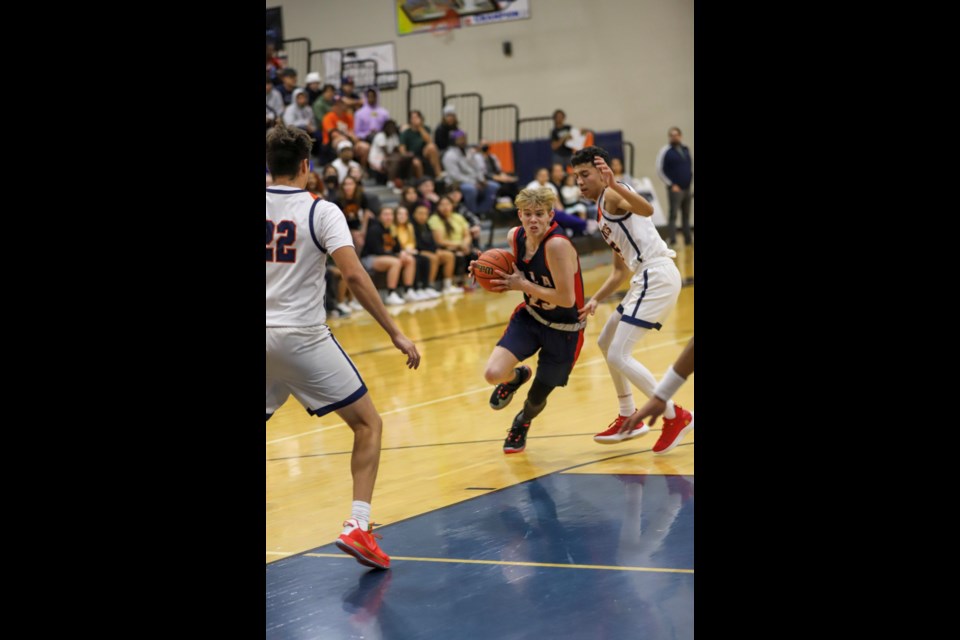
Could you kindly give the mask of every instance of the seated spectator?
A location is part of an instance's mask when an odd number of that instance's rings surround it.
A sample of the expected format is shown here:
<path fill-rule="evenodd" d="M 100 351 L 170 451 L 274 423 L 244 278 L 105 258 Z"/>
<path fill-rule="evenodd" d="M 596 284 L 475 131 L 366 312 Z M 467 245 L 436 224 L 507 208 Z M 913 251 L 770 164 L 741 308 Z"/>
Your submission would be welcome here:
<path fill-rule="evenodd" d="M 495 181 L 500 185 L 497 194 L 498 200 L 502 198 L 509 198 L 512 203 L 518 193 L 517 177 L 503 172 L 501 163 L 498 157 L 490 151 L 490 145 L 482 139 L 480 145 L 476 147 L 470 159 L 480 172 L 484 174 L 485 179 Z"/>
<path fill-rule="evenodd" d="M 314 148 L 318 150 L 321 143 L 317 135 L 317 130 L 313 118 L 313 112 L 308 103 L 308 98 L 305 90 L 300 88 L 296 88 L 293 94 L 293 101 L 286 108 L 283 115 L 283 119 L 285 124 L 306 130 L 314 139 Z"/>
<path fill-rule="evenodd" d="M 285 108 L 281 94 L 275 89 L 272 81 L 268 73 L 266 81 L 266 128 L 269 129 L 273 127 L 279 119 L 282 120 L 282 116 Z"/>
<path fill-rule="evenodd" d="M 322 199 L 324 199 L 325 192 L 323 182 L 319 174 L 315 171 L 310 171 L 307 178 L 306 190 Z"/>
<path fill-rule="evenodd" d="M 450 146 L 453 140 L 451 133 L 459 129 L 459 125 L 455 105 L 449 104 L 443 108 L 443 118 L 434 135 L 435 144 L 438 149 L 441 156 L 446 149 Z"/>
<path fill-rule="evenodd" d="M 611 160 L 610 167 L 616 181 L 622 182 L 633 188 L 636 191 L 641 191 L 642 186 L 636 178 L 624 173 L 624 165 L 622 161 L 619 157 L 612 157 Z"/>
<path fill-rule="evenodd" d="M 385 184 L 388 180 L 392 183 L 399 173 L 404 173 L 405 177 L 409 177 L 410 167 L 409 161 L 403 166 L 403 159 L 399 149 L 399 139 L 396 123 L 392 120 L 387 120 L 382 131 L 377 132 L 373 137 L 368 158 L 368 166 L 378 184 Z"/>
<path fill-rule="evenodd" d="M 466 134 L 460 130 L 455 130 L 450 134 L 453 144 L 444 151 L 442 161 L 448 184 L 457 181 L 463 194 L 465 204 L 470 211 L 478 215 L 492 210 L 496 203 L 496 196 L 499 189 L 499 184 L 493 181 L 487 181 L 482 174 L 466 157 Z"/>
<path fill-rule="evenodd" d="M 436 245 L 440 248 L 448 249 L 454 253 L 456 260 L 455 273 L 459 281 L 463 284 L 467 264 L 479 256 L 479 252 L 474 249 L 468 223 L 460 214 L 454 212 L 454 204 L 451 198 L 447 196 L 441 196 L 436 211 L 428 220 L 428 225 L 433 232 Z M 458 289 L 447 284 L 445 280 L 443 294 L 459 293 Z"/>
<path fill-rule="evenodd" d="M 304 88 L 308 97 L 308 104 L 312 107 L 312 106 L 322 93 L 321 88 L 321 84 L 322 80 L 320 74 L 316 72 L 309 72 L 305 79 L 305 86 Z"/>
<path fill-rule="evenodd" d="M 266 72 L 268 77 L 272 84 L 277 85 L 281 84 L 279 73 L 283 68 L 283 62 L 276 54 L 275 43 L 271 40 L 266 40 Z"/>
<path fill-rule="evenodd" d="M 312 104 L 315 120 L 318 124 L 322 123 L 325 116 L 332 109 L 335 93 L 335 87 L 331 84 L 326 84 L 320 89 L 320 94 Z"/>
<path fill-rule="evenodd" d="M 297 70 L 288 67 L 280 71 L 281 84 L 275 87 L 282 97 L 285 106 L 291 104 L 293 97 L 293 93 L 297 86 Z"/>
<path fill-rule="evenodd" d="M 394 212 L 392 208 L 384 207 L 379 216 L 371 219 L 368 225 L 364 246 L 361 252 L 361 261 L 366 269 L 371 272 L 386 272 L 388 294 L 385 300 L 386 305 L 401 305 L 408 301 L 423 299 L 415 293 L 413 287 L 416 265 L 413 255 L 401 251 L 398 239 L 390 230 L 394 222 Z M 398 286 L 402 270 L 405 291 L 402 298 L 398 290 Z"/>
<path fill-rule="evenodd" d="M 354 114 L 356 110 L 362 106 L 362 101 L 360 97 L 356 92 L 354 82 L 352 77 L 343 77 L 341 83 L 340 95 L 342 96 L 346 107 L 350 110 L 351 114 Z"/>
<path fill-rule="evenodd" d="M 349 170 L 355 167 L 357 171 L 362 171 L 360 165 L 353 158 L 353 146 L 349 140 L 341 140 L 337 146 L 338 158 L 330 164 L 338 171 L 338 178 L 341 183 L 347 176 Z"/>
<path fill-rule="evenodd" d="M 398 240 L 402 251 L 412 255 L 416 262 L 416 273 L 414 281 L 414 291 L 411 297 L 420 300 L 427 300 L 440 297 L 439 293 L 430 285 L 436 277 L 438 259 L 435 253 L 421 252 L 417 247 L 417 241 L 416 230 L 407 209 L 401 206 L 396 209 L 395 222 L 391 230 Z M 452 268 L 454 255 L 450 254 L 450 263 Z"/>
<path fill-rule="evenodd" d="M 369 150 L 369 143 L 358 139 L 355 134 L 353 114 L 348 112 L 341 96 L 335 96 L 331 111 L 324 116 L 321 127 L 323 134 L 323 145 L 329 145 L 331 141 L 329 133 L 333 130 L 338 130 L 349 139 L 354 146 L 356 157 L 361 164 L 365 164 Z"/>
<path fill-rule="evenodd" d="M 550 170 L 550 181 L 556 188 L 559 191 L 567 175 L 571 175 L 566 172 L 564 166 L 558 163 L 552 163 Z"/>
<path fill-rule="evenodd" d="M 357 110 L 354 115 L 355 127 L 355 132 L 358 138 L 368 142 L 372 142 L 374 136 L 377 132 L 381 131 L 386 121 L 391 118 L 387 109 L 378 104 L 378 93 L 376 89 L 372 87 L 366 90 L 366 104 Z"/>
<path fill-rule="evenodd" d="M 458 183 L 453 183 L 448 189 L 445 195 L 450 198 L 454 205 L 454 213 L 458 213 L 463 216 L 470 226 L 469 229 L 475 247 L 481 247 L 481 230 L 480 219 L 465 206 L 463 202 L 463 195 Z"/>
<path fill-rule="evenodd" d="M 418 205 L 423 205 L 427 206 L 429 212 L 433 212 L 434 208 L 432 203 L 421 198 L 421 197 L 416 187 L 410 185 L 403 187 L 400 199 L 400 205 L 406 207 L 410 211 L 414 211 Z"/>
<path fill-rule="evenodd" d="M 574 138 L 575 128 L 565 121 L 566 115 L 563 110 L 558 109 L 553 113 L 554 127 L 551 132 L 552 163 L 561 164 L 565 169 L 571 166 L 570 162 L 573 152 L 579 149 L 579 145 L 576 150 L 570 145 L 577 142 Z M 583 129 L 579 133 L 590 139 L 591 130 Z"/>
<path fill-rule="evenodd" d="M 322 175 L 324 188 L 324 199 L 332 202 L 336 200 L 338 195 L 340 181 L 339 180 L 339 173 L 336 168 L 329 164 L 324 166 Z"/>
<path fill-rule="evenodd" d="M 429 210 L 427 206 L 419 204 L 414 211 L 413 225 L 416 238 L 416 245 L 419 253 L 428 257 L 430 261 L 430 270 L 427 281 L 428 285 L 432 287 L 436 280 L 439 267 L 443 266 L 443 292 L 449 294 L 462 293 L 462 289 L 454 286 L 452 281 L 455 265 L 455 256 L 453 252 L 437 245 L 435 235 L 428 222 Z"/>
<path fill-rule="evenodd" d="M 409 112 L 408 125 L 400 134 L 400 150 L 402 154 L 412 154 L 414 158 L 414 171 L 417 178 L 423 176 L 423 161 L 427 162 L 432 171 L 434 179 L 444 175 L 440 164 L 438 147 L 431 140 L 429 127 L 424 124 L 422 113 L 418 110 L 413 110 Z"/>
<path fill-rule="evenodd" d="M 369 220 L 376 216 L 371 209 L 367 198 L 363 192 L 363 185 L 348 175 L 341 183 L 334 203 L 342 210 L 346 218 L 348 226 L 354 239 L 354 244 L 358 251 L 362 250 L 366 237 Z"/>

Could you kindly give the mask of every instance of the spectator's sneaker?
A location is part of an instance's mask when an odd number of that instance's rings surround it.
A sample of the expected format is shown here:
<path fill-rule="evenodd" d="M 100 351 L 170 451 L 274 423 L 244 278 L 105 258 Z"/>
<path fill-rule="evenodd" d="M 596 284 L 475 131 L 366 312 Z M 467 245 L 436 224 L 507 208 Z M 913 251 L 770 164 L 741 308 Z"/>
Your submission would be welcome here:
<path fill-rule="evenodd" d="M 619 433 L 620 429 L 629 416 L 618 415 L 618 417 L 610 424 L 606 430 L 595 435 L 593 439 L 597 442 L 603 444 L 613 444 L 641 436 L 650 431 L 649 427 L 643 423 L 638 423 L 629 433 Z"/>
<path fill-rule="evenodd" d="M 427 287 L 422 289 L 417 290 L 423 300 L 427 300 L 440 298 L 441 294 L 437 291 L 431 287 Z"/>
<path fill-rule="evenodd" d="M 385 302 L 386 305 L 401 305 L 405 304 L 405 300 L 398 295 L 396 291 L 393 291 L 386 297 Z"/>
<path fill-rule="evenodd" d="M 336 309 L 340 311 L 341 316 L 349 316 L 351 313 L 351 308 L 347 304 L 343 303 L 336 303 Z"/>
<path fill-rule="evenodd" d="M 460 287 L 453 285 L 445 286 L 441 292 L 445 295 L 452 295 L 464 293 L 464 289 Z"/>
<path fill-rule="evenodd" d="M 363 531 L 356 519 L 351 518 L 344 522 L 344 529 L 335 544 L 343 551 L 355 557 L 359 563 L 371 567 L 382 569 L 388 569 L 390 565 L 390 557 L 381 550 L 375 539 L 383 537 L 372 533 L 373 526 L 372 522 L 369 531 Z"/>
<path fill-rule="evenodd" d="M 412 289 L 408 289 L 403 295 L 404 300 L 408 302 L 413 302 L 420 301 L 424 298 L 416 291 Z"/>
<path fill-rule="evenodd" d="M 520 373 L 519 381 L 515 383 L 501 383 L 496 386 L 490 398 L 490 406 L 495 410 L 500 410 L 509 405 L 516 391 L 525 383 L 529 380 L 532 375 L 530 367 L 522 365 L 514 370 Z"/>
<path fill-rule="evenodd" d="M 356 300 L 354 299 L 355 300 L 351 300 L 348 307 L 354 311 L 363 311 L 365 310 L 363 306 Z"/>
<path fill-rule="evenodd" d="M 515 417 L 512 425 L 504 442 L 503 449 L 505 454 L 517 453 L 522 452 L 525 448 L 526 436 L 530 426 L 530 421 L 522 422 L 523 411 L 521 411 Z"/>
<path fill-rule="evenodd" d="M 694 428 L 693 414 L 690 412 L 675 404 L 675 418 L 671 420 L 663 418 L 663 424 L 661 436 L 655 444 L 653 448 L 653 452 L 659 454 L 666 453 L 675 447 L 682 441 L 683 437 L 686 433 Z"/>

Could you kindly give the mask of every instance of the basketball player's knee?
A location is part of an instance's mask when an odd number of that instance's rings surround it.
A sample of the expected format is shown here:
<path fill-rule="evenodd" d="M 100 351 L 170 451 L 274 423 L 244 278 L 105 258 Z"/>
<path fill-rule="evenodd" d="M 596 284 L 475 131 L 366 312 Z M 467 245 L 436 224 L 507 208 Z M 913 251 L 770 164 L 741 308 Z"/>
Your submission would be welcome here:
<path fill-rule="evenodd" d="M 606 359 L 609 350 L 610 342 L 609 340 L 605 340 L 603 335 L 601 334 L 597 341 L 597 345 Z"/>
<path fill-rule="evenodd" d="M 622 371 L 626 366 L 631 356 L 629 353 L 625 353 L 621 350 L 613 348 L 606 351 L 605 356 L 608 364 L 618 370 Z"/>
<path fill-rule="evenodd" d="M 507 370 L 494 366 L 488 365 L 484 373 L 484 377 L 488 384 L 495 385 L 504 382 L 508 382 L 513 376 L 513 367 Z"/>

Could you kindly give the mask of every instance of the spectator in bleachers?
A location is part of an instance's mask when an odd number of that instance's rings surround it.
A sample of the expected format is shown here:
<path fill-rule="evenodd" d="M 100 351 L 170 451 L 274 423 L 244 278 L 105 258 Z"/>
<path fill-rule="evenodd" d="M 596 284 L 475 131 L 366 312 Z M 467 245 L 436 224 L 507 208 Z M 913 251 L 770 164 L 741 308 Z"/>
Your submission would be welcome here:
<path fill-rule="evenodd" d="M 306 91 L 300 88 L 296 88 L 293 94 L 293 101 L 286 108 L 283 115 L 283 119 L 285 124 L 306 130 L 314 139 L 315 148 L 319 148 L 320 143 L 317 138 L 317 130 L 314 122 L 312 109 L 310 108 Z"/>
<path fill-rule="evenodd" d="M 304 87 L 308 97 L 308 103 L 311 107 L 321 94 L 321 84 L 322 80 L 320 74 L 316 72 L 311 72 L 306 75 Z"/>
<path fill-rule="evenodd" d="M 693 176 L 692 169 L 692 159 L 689 148 L 682 143 L 682 131 L 677 127 L 671 127 L 668 132 L 669 144 L 663 147 L 658 154 L 656 161 L 657 171 L 666 186 L 669 205 L 668 228 L 668 240 L 671 245 L 676 244 L 676 221 L 677 209 L 681 211 L 685 247 L 693 243 L 689 221 L 692 198 L 691 184 Z"/>
<path fill-rule="evenodd" d="M 403 157 L 399 150 L 399 139 L 396 122 L 388 119 L 383 126 L 383 130 L 376 133 L 373 137 L 368 158 L 368 165 L 378 184 L 385 184 L 389 179 L 390 183 L 397 177 L 398 173 L 403 173 L 406 178 L 411 172 L 409 160 L 402 167 Z"/>
<path fill-rule="evenodd" d="M 467 141 L 465 133 L 461 130 L 456 130 L 450 133 L 453 144 L 444 151 L 442 161 L 447 182 L 458 181 L 467 207 L 472 212 L 478 215 L 492 210 L 495 206 L 499 184 L 493 181 L 487 181 L 484 176 L 466 157 L 465 153 Z"/>
<path fill-rule="evenodd" d="M 297 70 L 287 67 L 280 72 L 281 85 L 275 87 L 282 97 L 285 106 L 291 104 L 294 90 L 297 88 Z"/>
<path fill-rule="evenodd" d="M 470 212 L 463 202 L 463 194 L 458 183 L 452 183 L 444 194 L 449 197 L 453 203 L 454 207 L 454 213 L 458 213 L 463 216 L 470 226 L 469 229 L 475 247 L 480 247 L 481 243 L 480 239 L 481 231 L 480 219 L 474 213 Z"/>
<path fill-rule="evenodd" d="M 338 171 L 338 180 L 342 183 L 347 176 L 350 169 L 354 167 L 362 171 L 360 165 L 353 158 L 353 147 L 349 140 L 341 140 L 337 146 L 338 158 L 330 164 Z"/>
<path fill-rule="evenodd" d="M 330 145 L 330 131 L 336 129 L 340 131 L 352 142 L 357 160 L 362 164 L 366 163 L 369 150 L 369 143 L 358 139 L 355 134 L 353 114 L 348 111 L 341 96 L 335 94 L 332 109 L 324 117 L 321 127 L 323 134 L 323 145 Z"/>
<path fill-rule="evenodd" d="M 443 266 L 443 293 L 449 294 L 456 293 L 462 293 L 462 289 L 454 286 L 452 280 L 455 264 L 455 256 L 452 251 L 438 246 L 433 232 L 428 223 L 429 209 L 426 205 L 420 204 L 414 209 L 413 226 L 416 239 L 416 246 L 419 254 L 427 257 L 430 261 L 430 269 L 426 282 L 429 288 L 433 289 L 433 285 L 436 280 L 440 266 Z"/>
<path fill-rule="evenodd" d="M 413 298 L 419 300 L 427 300 L 440 297 L 439 293 L 429 285 L 435 279 L 437 271 L 437 258 L 435 254 L 421 253 L 417 247 L 416 231 L 408 211 L 405 207 L 400 206 L 396 209 L 395 222 L 391 230 L 398 240 L 402 251 L 412 256 L 416 263 Z"/>
<path fill-rule="evenodd" d="M 378 104 L 378 93 L 376 89 L 372 87 L 366 90 L 366 103 L 354 113 L 355 131 L 357 137 L 368 142 L 372 142 L 373 137 L 377 132 L 381 131 L 385 123 L 390 117 L 388 110 Z"/>
<path fill-rule="evenodd" d="M 311 193 L 318 196 L 323 200 L 325 193 L 323 181 L 320 176 L 316 171 L 310 171 L 307 179 L 306 190 Z"/>
<path fill-rule="evenodd" d="M 416 186 L 421 200 L 427 202 L 433 212 L 435 209 L 440 197 L 436 190 L 436 186 L 433 180 L 429 178 L 426 178 L 419 181 Z"/>
<path fill-rule="evenodd" d="M 433 203 L 431 203 L 422 199 L 416 187 L 410 185 L 403 187 L 400 200 L 400 205 L 405 206 L 410 211 L 414 211 L 417 206 L 421 204 L 427 206 L 429 212 L 433 213 Z"/>
<path fill-rule="evenodd" d="M 390 230 L 394 222 L 394 210 L 386 206 L 378 216 L 370 219 L 363 248 L 361 252 L 361 263 L 370 272 L 386 272 L 388 294 L 385 300 L 386 305 L 401 305 L 408 301 L 421 299 L 413 288 L 416 266 L 416 262 L 411 254 L 401 251 L 398 239 Z M 405 290 L 402 297 L 398 290 L 401 271 Z"/>
<path fill-rule="evenodd" d="M 343 211 L 353 238 L 355 247 L 360 251 L 365 241 L 369 220 L 376 216 L 370 208 L 368 200 L 363 191 L 363 185 L 348 175 L 341 183 L 334 203 Z"/>
<path fill-rule="evenodd" d="M 426 160 L 433 172 L 433 177 L 438 178 L 443 175 L 442 169 L 440 164 L 438 147 L 431 140 L 429 127 L 424 124 L 422 113 L 418 110 L 413 110 L 409 112 L 408 125 L 400 134 L 400 151 L 404 154 L 410 153 L 416 158 L 415 171 L 417 171 L 416 165 L 421 164 L 416 177 L 422 176 L 423 172 L 422 161 Z"/>
<path fill-rule="evenodd" d="M 336 168 L 329 164 L 324 166 L 322 175 L 324 190 L 324 198 L 329 201 L 333 202 L 337 199 L 339 187 L 339 174 Z"/>
<path fill-rule="evenodd" d="M 274 126 L 278 119 L 282 119 L 283 112 L 285 108 L 282 97 L 275 87 L 268 73 L 266 80 L 266 128 L 270 128 Z"/>
<path fill-rule="evenodd" d="M 326 84 L 321 88 L 319 97 L 311 104 L 314 112 L 314 116 L 317 123 L 322 123 L 324 117 L 331 109 L 333 105 L 333 101 L 335 94 L 335 87 L 331 84 Z"/>
<path fill-rule="evenodd" d="M 564 211 L 582 218 L 586 217 L 588 224 L 592 219 L 589 214 L 591 210 L 590 207 L 591 203 L 583 198 L 576 180 L 576 174 L 565 174 L 560 190 L 560 202 Z"/>
<path fill-rule="evenodd" d="M 554 127 L 551 132 L 552 163 L 561 164 L 565 169 L 570 166 L 570 160 L 575 149 L 567 145 L 573 139 L 574 127 L 565 121 L 566 115 L 563 110 L 558 109 L 553 113 Z M 582 129 L 579 133 L 584 134 L 591 133 L 588 129 Z"/>
<path fill-rule="evenodd" d="M 442 156 L 443 152 L 452 144 L 453 140 L 451 137 L 452 132 L 459 129 L 459 125 L 454 104 L 448 104 L 443 109 L 443 118 L 434 135 L 435 144 Z"/>
<path fill-rule="evenodd" d="M 454 204 L 451 198 L 447 196 L 441 196 L 436 211 L 428 220 L 428 224 L 433 233 L 437 246 L 453 251 L 456 259 L 455 274 L 461 283 L 464 279 L 467 264 L 480 255 L 474 248 L 468 222 L 462 215 L 454 212 Z M 453 288 L 448 287 L 445 280 L 443 294 L 458 293 Z"/>
<path fill-rule="evenodd" d="M 341 83 L 340 95 L 342 96 L 346 107 L 353 113 L 362 106 L 362 101 L 355 89 L 354 82 L 352 77 L 343 77 Z"/>
<path fill-rule="evenodd" d="M 552 163 L 550 170 L 550 181 L 559 192 L 563 184 L 565 177 L 568 175 L 563 165 L 559 163 Z"/>
<path fill-rule="evenodd" d="M 469 158 L 472 162 L 488 181 L 495 181 L 499 186 L 496 199 L 509 198 L 512 203 L 518 193 L 517 177 L 503 172 L 500 160 L 491 150 L 487 141 L 481 140 L 475 151 Z"/>

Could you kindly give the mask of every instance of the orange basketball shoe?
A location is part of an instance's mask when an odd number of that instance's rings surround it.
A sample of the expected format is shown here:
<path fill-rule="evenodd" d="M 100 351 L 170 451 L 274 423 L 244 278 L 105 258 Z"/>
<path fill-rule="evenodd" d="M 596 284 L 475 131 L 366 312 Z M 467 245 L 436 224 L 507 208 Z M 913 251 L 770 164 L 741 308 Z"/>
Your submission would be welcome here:
<path fill-rule="evenodd" d="M 597 442 L 603 444 L 612 444 L 644 435 L 650 430 L 648 426 L 641 422 L 636 425 L 629 433 L 619 433 L 620 429 L 629 416 L 618 415 L 618 417 L 610 424 L 606 430 L 595 435 L 593 439 Z"/>
<path fill-rule="evenodd" d="M 367 566 L 380 569 L 390 569 L 390 557 L 379 548 L 375 538 L 382 538 L 382 536 L 372 533 L 373 523 L 370 523 L 370 531 L 363 531 L 356 519 L 352 518 L 344 522 L 343 526 L 350 530 L 341 533 L 336 544 L 341 550 L 355 557 L 358 562 Z"/>
<path fill-rule="evenodd" d="M 663 418 L 663 423 L 662 432 L 660 437 L 653 447 L 653 452 L 659 454 L 665 453 L 676 447 L 681 441 L 683 437 L 686 433 L 694 428 L 693 414 L 676 404 L 674 404 L 675 418 L 671 419 Z"/>

